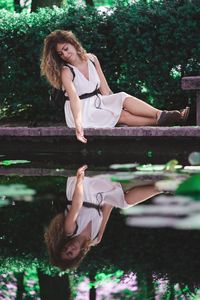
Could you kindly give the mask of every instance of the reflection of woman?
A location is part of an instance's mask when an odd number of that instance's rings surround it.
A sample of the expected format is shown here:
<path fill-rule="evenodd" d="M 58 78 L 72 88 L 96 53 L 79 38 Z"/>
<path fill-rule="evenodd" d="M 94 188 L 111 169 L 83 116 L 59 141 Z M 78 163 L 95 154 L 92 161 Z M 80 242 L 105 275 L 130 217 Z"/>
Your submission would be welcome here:
<path fill-rule="evenodd" d="M 87 53 L 80 43 L 76 38 L 73 33 L 69 31 L 58 30 L 51 33 L 45 38 L 41 66 L 42 74 L 46 76 L 52 86 L 58 89 L 62 88 L 65 93 L 66 98 L 65 107 L 65 114 L 67 125 L 76 130 L 76 138 L 80 141 L 86 144 L 87 140 L 84 136 L 84 128 L 97 128 L 108 127 L 112 128 L 117 124 L 124 124 L 130 126 L 153 126 L 151 125 L 168 126 L 182 124 L 182 121 L 186 119 L 189 111 L 189 107 L 179 112 L 180 111 L 161 111 L 142 101 L 124 92 L 121 92 L 113 94 L 109 87 L 98 59 L 95 55 Z"/>
<path fill-rule="evenodd" d="M 98 244 L 101 240 L 108 220 L 113 207 L 127 208 L 151 197 L 159 193 L 155 188 L 154 185 L 150 185 L 135 187 L 124 192 L 120 183 L 113 182 L 102 176 L 88 177 L 84 177 L 84 171 L 88 167 L 84 166 L 78 169 L 76 177 L 69 177 L 67 183 L 67 188 L 66 192 L 67 196 L 67 208 L 64 214 L 57 215 L 51 222 L 45 234 L 45 239 L 50 256 L 51 262 L 62 269 L 77 267 L 91 246 Z"/>

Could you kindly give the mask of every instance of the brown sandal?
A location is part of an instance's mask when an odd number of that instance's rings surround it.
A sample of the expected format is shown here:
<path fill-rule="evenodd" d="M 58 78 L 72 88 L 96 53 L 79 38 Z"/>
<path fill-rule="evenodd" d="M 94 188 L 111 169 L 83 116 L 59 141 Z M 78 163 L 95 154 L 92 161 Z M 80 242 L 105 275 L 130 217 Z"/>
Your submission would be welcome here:
<path fill-rule="evenodd" d="M 171 126 L 180 125 L 182 123 L 182 119 L 181 112 L 177 111 L 179 110 L 168 111 L 164 110 L 161 114 L 159 120 L 158 118 L 157 125 L 160 126 Z"/>
<path fill-rule="evenodd" d="M 185 124 L 188 118 L 190 111 L 190 107 L 185 107 L 185 108 L 180 110 L 181 116 L 182 124 Z"/>

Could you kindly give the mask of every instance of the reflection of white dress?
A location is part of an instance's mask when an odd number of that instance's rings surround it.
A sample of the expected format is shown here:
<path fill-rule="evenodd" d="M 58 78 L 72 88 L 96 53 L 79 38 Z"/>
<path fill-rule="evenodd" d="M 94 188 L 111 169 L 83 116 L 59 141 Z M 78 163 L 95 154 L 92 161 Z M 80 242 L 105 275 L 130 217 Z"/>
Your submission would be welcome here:
<path fill-rule="evenodd" d="M 82 118 L 82 124 L 83 128 L 103 128 L 108 127 L 112 128 L 116 125 L 120 117 L 121 112 L 123 107 L 123 102 L 125 98 L 130 96 L 124 92 L 120 92 L 115 94 L 103 96 L 99 94 L 93 96 L 89 98 L 80 100 L 81 104 Z M 89 80 L 74 66 L 70 64 L 69 65 L 74 71 L 75 77 L 73 82 L 76 89 L 78 96 L 82 95 L 86 93 L 90 93 L 100 86 L 100 80 L 95 67 L 92 61 L 88 58 L 88 64 Z M 70 105 L 70 101 L 66 101 L 64 106 L 65 116 L 66 122 L 68 127 L 73 128 L 75 127 L 72 113 Z M 69 68 L 66 65 L 65 68 Z"/>
<path fill-rule="evenodd" d="M 96 205 L 107 203 L 120 208 L 127 208 L 131 206 L 126 203 L 122 188 L 120 183 L 110 181 L 110 179 L 104 178 L 101 176 L 96 176 L 92 177 L 84 177 L 83 185 L 83 189 L 84 193 L 83 200 L 84 201 L 92 203 Z M 82 207 L 77 218 L 78 229 L 75 235 L 79 235 L 91 220 L 92 226 L 91 240 L 95 239 L 99 231 L 101 225 L 102 219 L 102 214 L 101 210 L 98 210 L 94 208 L 90 208 L 82 206 Z M 66 195 L 68 200 L 72 200 L 76 182 L 76 177 L 69 177 L 67 181 L 66 191 Z"/>

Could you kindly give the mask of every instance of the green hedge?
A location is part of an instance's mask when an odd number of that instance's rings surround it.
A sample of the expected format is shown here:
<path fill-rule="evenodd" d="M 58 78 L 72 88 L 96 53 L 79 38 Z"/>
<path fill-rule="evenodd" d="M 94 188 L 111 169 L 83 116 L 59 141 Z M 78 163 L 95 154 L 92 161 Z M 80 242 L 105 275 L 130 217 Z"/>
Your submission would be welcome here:
<path fill-rule="evenodd" d="M 146 3 L 140 1 L 130 5 L 118 5 L 107 13 L 100 14 L 97 10 L 91 8 L 77 7 L 71 7 L 67 10 L 58 8 L 52 9 L 41 9 L 36 13 L 27 13 L 15 14 L 0 10 L 0 41 L 2 46 L 0 50 L 0 61 L 1 65 L 0 74 L 1 85 L 0 94 L 0 119 L 13 118 L 23 120 L 53 120 L 63 120 L 63 113 L 59 106 L 53 107 L 49 100 L 50 87 L 44 78 L 40 78 L 40 58 L 44 37 L 53 30 L 58 29 L 72 30 L 77 36 L 88 51 L 96 54 L 101 62 L 110 86 L 114 92 L 123 90 L 136 96 L 159 108 L 181 108 L 189 102 L 195 113 L 195 94 L 181 91 L 180 80 L 182 76 L 198 75 L 200 68 L 200 42 L 199 38 L 200 18 L 200 10 L 199 1 L 163 1 Z"/>

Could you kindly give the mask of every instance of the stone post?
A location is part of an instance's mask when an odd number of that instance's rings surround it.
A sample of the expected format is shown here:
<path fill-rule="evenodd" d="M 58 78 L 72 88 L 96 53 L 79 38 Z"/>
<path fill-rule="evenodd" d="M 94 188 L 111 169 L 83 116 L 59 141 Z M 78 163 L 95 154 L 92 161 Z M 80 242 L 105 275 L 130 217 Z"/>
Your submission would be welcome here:
<path fill-rule="evenodd" d="M 196 123 L 199 127 L 200 125 L 200 76 L 191 76 L 189 77 L 183 77 L 181 80 L 181 86 L 183 90 L 195 90 L 196 92 Z"/>

